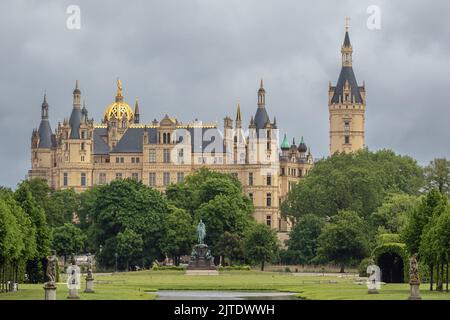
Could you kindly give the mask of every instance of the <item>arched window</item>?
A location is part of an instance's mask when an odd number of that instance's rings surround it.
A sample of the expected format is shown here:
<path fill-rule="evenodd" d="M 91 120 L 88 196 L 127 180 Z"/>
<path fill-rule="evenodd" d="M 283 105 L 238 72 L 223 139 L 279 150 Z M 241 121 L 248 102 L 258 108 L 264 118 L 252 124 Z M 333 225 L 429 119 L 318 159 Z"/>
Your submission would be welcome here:
<path fill-rule="evenodd" d="M 166 144 L 166 133 L 163 133 L 163 144 Z"/>

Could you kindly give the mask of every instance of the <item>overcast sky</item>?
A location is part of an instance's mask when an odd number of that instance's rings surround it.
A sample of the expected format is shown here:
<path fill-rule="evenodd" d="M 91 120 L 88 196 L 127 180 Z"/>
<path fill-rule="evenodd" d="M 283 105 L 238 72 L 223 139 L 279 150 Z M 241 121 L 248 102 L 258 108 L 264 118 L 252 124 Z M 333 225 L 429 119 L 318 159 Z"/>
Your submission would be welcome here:
<path fill-rule="evenodd" d="M 0 184 L 12 187 L 25 176 L 30 167 L 30 145 L 32 129 L 38 127 L 43 94 L 46 89 L 52 130 L 71 112 L 73 87 L 77 78 L 90 115 L 99 123 L 107 105 L 114 100 L 117 76 L 122 80 L 125 99 L 130 105 L 139 97 L 142 122 L 150 122 L 155 118 L 160 119 L 167 113 L 183 122 L 189 122 L 197 118 L 206 122 L 219 121 L 221 127 L 225 115 L 235 116 L 236 103 L 240 98 L 243 120 L 247 127 L 251 115 L 255 113 L 260 77 L 264 78 L 267 108 L 270 117 L 276 116 L 281 137 L 284 133 L 298 141 L 302 135 L 317 159 L 328 155 L 328 82 L 336 83 L 341 66 L 340 48 L 344 37 L 345 16 L 351 17 L 350 38 L 354 49 L 353 66 L 359 84 L 365 81 L 367 90 L 366 143 L 371 150 L 386 148 L 414 157 L 423 165 L 435 157 L 450 157 L 450 44 L 449 1 L 374 1 L 224 0 L 83 1 L 1 0 L 0 101 Z M 81 8 L 81 30 L 71 30 L 66 27 L 67 7 L 74 4 Z M 369 5 L 378 5 L 381 10 L 381 30 L 368 30 L 366 23 L 369 16 L 366 12 Z"/>

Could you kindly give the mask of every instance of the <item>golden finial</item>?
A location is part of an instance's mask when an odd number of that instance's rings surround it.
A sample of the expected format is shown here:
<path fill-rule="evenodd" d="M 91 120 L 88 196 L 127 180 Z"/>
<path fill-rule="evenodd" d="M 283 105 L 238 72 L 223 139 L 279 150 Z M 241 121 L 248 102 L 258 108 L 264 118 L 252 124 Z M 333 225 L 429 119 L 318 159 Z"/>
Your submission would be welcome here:
<path fill-rule="evenodd" d="M 122 96 L 122 83 L 120 79 L 118 77 L 117 82 L 117 88 L 118 88 L 117 92 L 117 96 Z"/>
<path fill-rule="evenodd" d="M 346 17 L 345 27 L 345 31 L 347 32 L 349 31 L 350 21 L 350 17 Z"/>

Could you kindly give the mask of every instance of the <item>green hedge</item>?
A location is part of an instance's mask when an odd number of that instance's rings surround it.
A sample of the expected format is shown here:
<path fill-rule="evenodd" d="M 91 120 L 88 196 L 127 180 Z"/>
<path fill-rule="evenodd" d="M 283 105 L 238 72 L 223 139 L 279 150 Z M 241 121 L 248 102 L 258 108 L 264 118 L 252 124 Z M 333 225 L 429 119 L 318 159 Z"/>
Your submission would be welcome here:
<path fill-rule="evenodd" d="M 219 271 L 250 271 L 251 269 L 252 268 L 248 265 L 241 265 L 237 266 L 221 266 L 219 267 Z"/>
<path fill-rule="evenodd" d="M 152 267 L 153 272 L 154 271 L 171 270 L 182 271 L 186 270 L 186 267 L 184 266 L 174 266 L 176 265 L 170 266 L 156 266 L 156 265 Z"/>
<path fill-rule="evenodd" d="M 409 254 L 406 247 L 405 243 L 385 243 L 375 248 L 372 254 L 373 259 L 378 266 L 379 264 L 379 257 L 385 253 L 394 253 L 398 255 L 402 258 L 404 266 L 404 281 L 405 283 L 409 282 Z"/>

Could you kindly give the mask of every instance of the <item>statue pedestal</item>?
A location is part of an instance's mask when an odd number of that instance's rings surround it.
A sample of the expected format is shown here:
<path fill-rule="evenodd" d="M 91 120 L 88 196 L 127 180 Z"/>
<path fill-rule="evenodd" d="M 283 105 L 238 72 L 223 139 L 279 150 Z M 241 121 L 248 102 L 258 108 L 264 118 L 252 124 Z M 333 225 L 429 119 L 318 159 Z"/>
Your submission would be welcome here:
<path fill-rule="evenodd" d="M 378 294 L 379 293 L 377 289 L 368 289 L 368 294 Z"/>
<path fill-rule="evenodd" d="M 421 298 L 419 290 L 420 283 L 410 283 L 410 295 L 408 299 L 409 300 L 421 300 Z"/>
<path fill-rule="evenodd" d="M 78 294 L 78 289 L 69 289 L 69 296 L 68 294 L 67 299 L 80 299 L 79 295 Z"/>
<path fill-rule="evenodd" d="M 87 276 L 89 277 L 86 277 L 86 287 L 84 291 L 86 293 L 93 293 L 95 292 L 93 288 L 94 279 L 91 275 L 91 277 Z"/>
<path fill-rule="evenodd" d="M 189 262 L 187 270 L 216 270 L 216 268 L 213 261 L 213 257 L 209 256 L 209 252 L 208 247 L 206 244 L 196 244 L 193 249 L 193 253 Z"/>
<path fill-rule="evenodd" d="M 45 300 L 56 300 L 56 290 L 57 288 L 55 284 L 53 283 L 47 283 L 49 282 L 45 283 L 43 288 L 45 292 Z"/>

